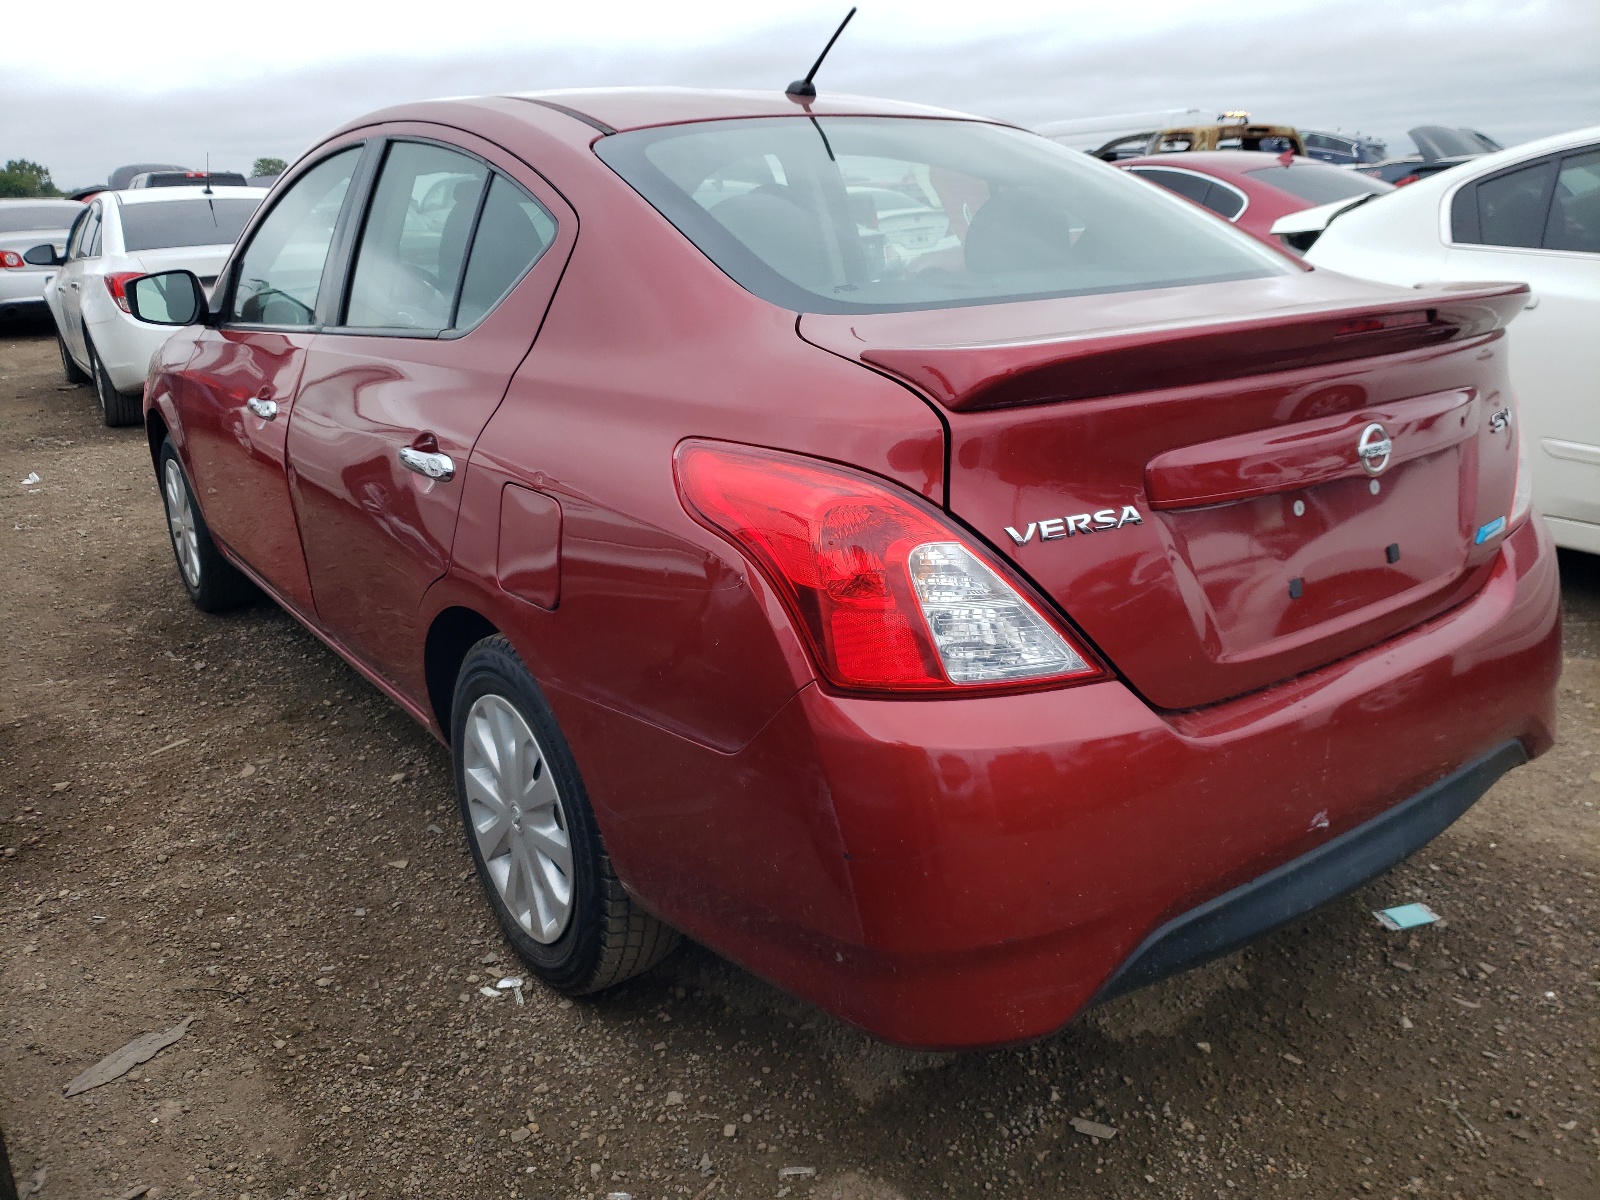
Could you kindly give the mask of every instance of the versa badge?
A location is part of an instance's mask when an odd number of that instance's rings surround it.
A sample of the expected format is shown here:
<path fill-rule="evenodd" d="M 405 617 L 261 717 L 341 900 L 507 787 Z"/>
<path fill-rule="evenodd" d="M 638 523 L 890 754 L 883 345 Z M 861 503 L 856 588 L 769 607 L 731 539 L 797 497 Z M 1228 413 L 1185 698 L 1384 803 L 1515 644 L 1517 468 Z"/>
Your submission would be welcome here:
<path fill-rule="evenodd" d="M 1030 523 L 1023 532 L 1008 526 L 1005 531 L 1018 546 L 1026 545 L 1037 534 L 1040 540 L 1055 540 L 1080 534 L 1119 529 L 1128 524 L 1143 524 L 1143 519 L 1135 506 L 1127 505 L 1118 510 L 1112 508 Z"/>

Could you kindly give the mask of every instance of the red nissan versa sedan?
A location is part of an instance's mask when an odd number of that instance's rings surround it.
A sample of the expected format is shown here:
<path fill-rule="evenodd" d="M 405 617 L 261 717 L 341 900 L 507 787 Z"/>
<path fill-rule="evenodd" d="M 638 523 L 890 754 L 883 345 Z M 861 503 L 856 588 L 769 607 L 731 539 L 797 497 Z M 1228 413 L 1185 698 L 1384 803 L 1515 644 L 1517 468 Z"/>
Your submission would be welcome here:
<path fill-rule="evenodd" d="M 210 612 L 264 590 L 452 748 L 463 817 L 490 903 L 519 954 L 555 989 L 589 993 L 645 969 L 685 933 L 887 1041 L 955 1048 L 1039 1037 L 1091 1004 L 1220 954 L 1370 879 L 1439 833 L 1507 770 L 1549 747 L 1559 657 L 1556 558 L 1526 499 L 1504 329 L 1527 295 L 1521 284 L 1397 289 L 1312 270 L 1110 166 L 1020 130 L 939 110 L 848 98 L 653 90 L 501 96 L 394 107 L 338 130 L 284 176 L 241 239 L 210 301 L 187 273 L 152 274 L 127 289 L 140 318 L 181 326 L 154 363 L 145 396 L 149 437 L 184 586 Z"/>

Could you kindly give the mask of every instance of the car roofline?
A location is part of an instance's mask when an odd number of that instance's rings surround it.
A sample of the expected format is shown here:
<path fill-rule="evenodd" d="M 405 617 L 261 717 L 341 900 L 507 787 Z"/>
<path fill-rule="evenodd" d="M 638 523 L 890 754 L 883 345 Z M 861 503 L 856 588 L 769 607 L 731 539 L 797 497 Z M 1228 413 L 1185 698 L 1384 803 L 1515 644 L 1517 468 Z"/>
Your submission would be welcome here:
<path fill-rule="evenodd" d="M 875 117 L 963 121 L 1033 132 L 1018 124 L 969 113 L 906 102 L 828 92 L 803 104 L 778 91 L 689 88 L 640 88 L 565 89 L 444 96 L 387 106 L 339 126 L 316 142 L 319 149 L 336 139 L 384 124 L 414 122 L 457 125 L 464 109 L 497 108 L 504 113 L 506 102 L 526 104 L 563 114 L 589 127 L 598 137 L 640 129 L 711 121 L 779 117 Z"/>
<path fill-rule="evenodd" d="M 133 189 L 99 194 L 112 196 L 122 205 L 168 202 L 183 199 L 257 199 L 264 198 L 270 190 L 266 188 L 214 185 L 209 188 L 202 185 L 142 189 Z"/>

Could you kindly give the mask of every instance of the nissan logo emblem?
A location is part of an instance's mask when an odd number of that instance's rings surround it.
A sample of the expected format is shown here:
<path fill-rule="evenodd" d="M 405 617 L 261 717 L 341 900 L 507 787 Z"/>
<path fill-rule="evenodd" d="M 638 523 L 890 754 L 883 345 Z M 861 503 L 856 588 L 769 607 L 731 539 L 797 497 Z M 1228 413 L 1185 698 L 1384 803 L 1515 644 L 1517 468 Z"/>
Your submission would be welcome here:
<path fill-rule="evenodd" d="M 1383 425 L 1374 421 L 1365 427 L 1358 440 L 1357 452 L 1363 466 L 1369 475 L 1376 476 L 1382 473 L 1389 464 L 1393 448 L 1392 443 Z"/>

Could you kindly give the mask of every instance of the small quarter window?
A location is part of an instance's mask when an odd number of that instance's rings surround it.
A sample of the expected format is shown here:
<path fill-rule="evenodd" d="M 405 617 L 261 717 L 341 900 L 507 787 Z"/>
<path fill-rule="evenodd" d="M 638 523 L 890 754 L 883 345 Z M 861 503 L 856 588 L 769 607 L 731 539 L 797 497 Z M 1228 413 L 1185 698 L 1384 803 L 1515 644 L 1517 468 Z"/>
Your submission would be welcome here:
<path fill-rule="evenodd" d="M 489 189 L 466 269 L 454 327 L 469 328 L 488 314 L 537 261 L 554 240 L 557 223 L 544 206 L 506 178 L 496 175 Z"/>
<path fill-rule="evenodd" d="M 1543 239 L 1544 249 L 1600 253 L 1600 148 L 1565 158 L 1561 163 Z"/>
<path fill-rule="evenodd" d="M 1209 186 L 1204 205 L 1230 221 L 1239 215 L 1244 207 L 1244 201 L 1239 194 L 1215 181 Z"/>
<path fill-rule="evenodd" d="M 1482 181 L 1473 190 L 1473 210 L 1470 215 L 1476 219 L 1476 229 L 1457 229 L 1457 241 L 1493 246 L 1535 248 L 1541 246 L 1557 165 L 1554 160 L 1546 160 Z"/>

